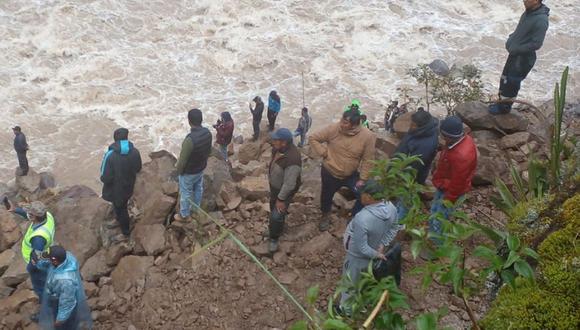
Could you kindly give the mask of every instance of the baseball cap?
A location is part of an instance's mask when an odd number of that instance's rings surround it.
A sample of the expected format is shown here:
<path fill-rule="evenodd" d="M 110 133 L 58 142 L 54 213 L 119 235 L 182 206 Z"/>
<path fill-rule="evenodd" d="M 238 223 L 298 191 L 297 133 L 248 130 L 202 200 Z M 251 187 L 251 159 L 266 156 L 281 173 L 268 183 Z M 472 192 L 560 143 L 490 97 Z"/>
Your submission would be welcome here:
<path fill-rule="evenodd" d="M 293 136 L 289 129 L 285 128 L 280 128 L 271 134 L 272 141 L 273 140 L 282 140 L 290 142 L 294 141 L 293 140 Z"/>
<path fill-rule="evenodd" d="M 55 246 L 51 246 L 48 250 L 48 251 L 43 253 L 43 258 L 55 259 L 56 260 L 60 262 L 62 262 L 66 260 L 66 251 L 63 247 L 56 245 Z"/>

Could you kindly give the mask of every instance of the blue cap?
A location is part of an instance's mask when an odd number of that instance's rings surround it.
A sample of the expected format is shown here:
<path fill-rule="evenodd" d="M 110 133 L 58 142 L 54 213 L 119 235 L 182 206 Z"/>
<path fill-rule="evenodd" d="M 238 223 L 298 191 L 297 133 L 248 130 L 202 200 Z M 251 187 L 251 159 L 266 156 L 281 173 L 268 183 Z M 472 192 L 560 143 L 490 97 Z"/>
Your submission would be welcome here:
<path fill-rule="evenodd" d="M 289 129 L 285 128 L 279 128 L 271 134 L 271 138 L 274 140 L 282 140 L 290 142 L 294 141 L 293 140 L 293 135 Z"/>
<path fill-rule="evenodd" d="M 463 124 L 460 118 L 456 116 L 449 116 L 442 121 L 440 125 L 441 134 L 450 138 L 458 138 L 462 137 L 464 133 L 463 128 Z"/>

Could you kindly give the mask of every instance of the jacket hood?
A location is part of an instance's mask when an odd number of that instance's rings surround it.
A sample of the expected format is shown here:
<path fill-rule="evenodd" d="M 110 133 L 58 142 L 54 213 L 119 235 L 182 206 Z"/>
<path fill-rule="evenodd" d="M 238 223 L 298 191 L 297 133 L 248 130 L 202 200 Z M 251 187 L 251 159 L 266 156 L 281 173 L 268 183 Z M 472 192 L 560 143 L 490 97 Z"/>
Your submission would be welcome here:
<path fill-rule="evenodd" d="M 385 221 L 392 218 L 392 210 L 389 206 L 391 202 L 387 202 L 383 201 L 372 205 L 367 206 L 363 209 L 369 212 L 376 217 L 384 221 Z"/>
<path fill-rule="evenodd" d="M 435 118 L 432 118 L 432 121 L 422 127 L 416 129 L 408 133 L 411 135 L 415 137 L 424 137 L 428 136 L 437 135 L 438 133 L 439 120 Z"/>
<path fill-rule="evenodd" d="M 544 15 L 549 16 L 550 10 L 545 4 L 542 4 L 538 9 L 531 11 L 526 11 L 526 14 L 529 16 Z"/>
<path fill-rule="evenodd" d="M 362 128 L 360 125 L 356 127 L 354 127 L 348 130 L 343 130 L 339 122 L 339 132 L 342 134 L 349 136 L 354 136 L 360 133 L 360 132 Z"/>
<path fill-rule="evenodd" d="M 134 148 L 133 143 L 128 140 L 122 140 L 114 143 L 109 146 L 109 149 L 122 155 L 128 155 L 130 151 L 130 150 Z"/>
<path fill-rule="evenodd" d="M 78 263 L 77 259 L 72 254 L 67 251 L 66 255 L 66 259 L 62 264 L 55 268 L 55 272 L 60 272 L 58 273 L 65 272 L 76 272 L 79 270 Z"/>

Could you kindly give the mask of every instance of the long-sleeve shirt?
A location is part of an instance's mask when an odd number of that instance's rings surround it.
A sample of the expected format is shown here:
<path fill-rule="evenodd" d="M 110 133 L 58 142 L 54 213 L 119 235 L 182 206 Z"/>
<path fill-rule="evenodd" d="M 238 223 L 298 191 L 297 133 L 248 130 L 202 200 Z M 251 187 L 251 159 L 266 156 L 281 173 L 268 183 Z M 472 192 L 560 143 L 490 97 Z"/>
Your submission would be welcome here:
<path fill-rule="evenodd" d="M 24 152 L 28 150 L 28 146 L 25 135 L 23 133 L 19 133 L 15 135 L 14 142 L 14 148 L 16 152 Z"/>
<path fill-rule="evenodd" d="M 31 263 L 37 261 L 37 253 L 44 251 L 46 245 L 46 241 L 43 237 L 39 236 L 35 236 L 29 241 L 33 249 L 30 256 Z M 26 211 L 22 208 L 18 207 L 13 212 L 19 215 L 25 219 L 28 219 Z M 44 225 L 46 221 L 38 224 L 33 225 L 33 231 Z"/>
<path fill-rule="evenodd" d="M 541 48 L 543 44 L 549 25 L 549 8 L 542 4 L 540 7 L 532 11 L 526 10 L 522 15 L 514 32 L 511 34 L 506 42 L 506 50 L 513 55 L 518 55 L 533 52 Z"/>

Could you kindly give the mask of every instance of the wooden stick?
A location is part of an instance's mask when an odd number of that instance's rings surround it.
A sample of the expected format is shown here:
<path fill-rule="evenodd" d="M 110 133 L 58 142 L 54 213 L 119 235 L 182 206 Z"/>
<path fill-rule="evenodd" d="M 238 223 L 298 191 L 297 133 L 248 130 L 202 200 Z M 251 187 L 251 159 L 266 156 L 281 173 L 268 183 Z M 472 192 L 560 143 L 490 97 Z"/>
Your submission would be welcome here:
<path fill-rule="evenodd" d="M 303 104 L 303 109 L 305 106 L 305 88 L 304 77 L 304 73 L 302 70 L 302 88 Z"/>
<path fill-rule="evenodd" d="M 376 317 L 380 310 L 382 306 L 388 299 L 388 290 L 385 290 L 382 295 L 378 303 L 370 315 L 364 323 L 363 326 L 364 329 L 368 329 L 371 324 Z"/>

